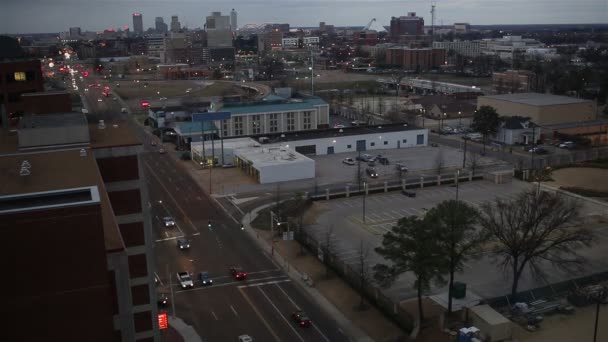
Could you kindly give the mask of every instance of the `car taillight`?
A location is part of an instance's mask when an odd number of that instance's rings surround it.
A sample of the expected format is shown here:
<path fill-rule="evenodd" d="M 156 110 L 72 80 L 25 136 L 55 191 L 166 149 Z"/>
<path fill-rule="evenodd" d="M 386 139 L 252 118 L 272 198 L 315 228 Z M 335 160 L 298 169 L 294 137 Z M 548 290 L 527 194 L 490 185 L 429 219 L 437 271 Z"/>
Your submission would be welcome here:
<path fill-rule="evenodd" d="M 305 325 L 305 323 L 306 322 L 302 321 L 301 320 L 300 325 Z"/>
<path fill-rule="evenodd" d="M 238 278 L 241 276 L 238 274 L 235 276 Z"/>

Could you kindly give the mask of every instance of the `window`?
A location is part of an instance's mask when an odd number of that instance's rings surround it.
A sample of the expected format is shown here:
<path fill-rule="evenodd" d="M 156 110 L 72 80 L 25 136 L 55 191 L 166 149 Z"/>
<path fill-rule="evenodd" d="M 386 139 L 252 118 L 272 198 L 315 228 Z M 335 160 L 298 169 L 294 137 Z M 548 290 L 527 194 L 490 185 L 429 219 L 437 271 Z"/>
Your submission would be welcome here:
<path fill-rule="evenodd" d="M 417 135 L 417 145 L 423 145 L 424 143 L 424 134 L 421 134 Z"/>
<path fill-rule="evenodd" d="M 243 117 L 235 117 L 233 118 L 234 122 L 234 135 L 243 135 Z"/>
<path fill-rule="evenodd" d="M 312 113 L 310 112 L 304 112 L 303 115 L 303 128 L 304 130 L 308 130 L 312 129 Z"/>
<path fill-rule="evenodd" d="M 252 118 L 252 133 L 255 134 L 260 134 L 261 132 L 261 116 L 259 115 L 253 115 Z"/>
<path fill-rule="evenodd" d="M 222 120 L 222 136 L 224 137 L 229 136 L 229 130 L 228 121 L 226 120 Z"/>
<path fill-rule="evenodd" d="M 375 146 L 375 142 L 371 142 L 370 144 L 372 147 Z"/>
<path fill-rule="evenodd" d="M 24 72 L 15 72 L 14 75 L 14 79 L 17 81 L 26 81 L 26 73 Z"/>
<path fill-rule="evenodd" d="M 276 132 L 278 132 L 278 114 L 270 114 L 269 123 L 269 130 L 271 133 Z"/>
<path fill-rule="evenodd" d="M 295 129 L 295 113 L 291 112 L 290 112 L 288 113 L 287 114 L 287 131 L 294 131 Z"/>
<path fill-rule="evenodd" d="M 402 142 L 403 144 L 407 143 L 407 139 L 403 139 Z"/>
<path fill-rule="evenodd" d="M 347 148 L 350 149 L 352 148 L 352 145 L 349 144 L 348 146 L 347 144 Z"/>
<path fill-rule="evenodd" d="M 36 75 L 34 71 L 27 71 L 26 74 L 26 79 L 29 81 L 35 80 L 36 79 Z"/>
<path fill-rule="evenodd" d="M 384 141 L 384 145 L 388 145 L 388 141 Z"/>

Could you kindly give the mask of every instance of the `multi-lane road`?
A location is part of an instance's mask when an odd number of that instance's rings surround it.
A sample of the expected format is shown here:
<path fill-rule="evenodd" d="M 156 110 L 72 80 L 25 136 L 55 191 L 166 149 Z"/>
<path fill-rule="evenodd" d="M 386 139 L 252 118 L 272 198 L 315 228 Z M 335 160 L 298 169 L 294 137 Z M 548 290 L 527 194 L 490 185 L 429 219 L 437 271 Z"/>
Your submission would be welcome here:
<path fill-rule="evenodd" d="M 168 295 L 170 303 L 164 308 L 171 314 L 175 308 L 175 314 L 194 327 L 204 341 L 236 341 L 239 335 L 248 334 L 256 341 L 348 341 L 337 323 L 312 301 L 298 285 L 292 282 L 271 258 L 259 249 L 246 232 L 242 231 L 239 223 L 222 211 L 198 186 L 185 169 L 178 165 L 171 151 L 164 154 L 158 152 L 158 140 L 132 121 L 135 132 L 145 143 L 145 151 L 141 156 L 148 188 L 154 235 L 158 285 L 158 290 Z M 86 92 L 82 91 L 91 115 L 107 121 L 121 119 L 120 102 L 101 95 L 102 89 L 92 88 Z M 197 281 L 193 289 L 181 290 L 176 274 L 180 271 L 188 271 L 196 278 L 201 271 L 209 272 L 214 282 L 214 286 L 204 287 Z M 313 322 L 309 328 L 301 328 L 292 320 L 291 315 L 295 310 L 304 310 Z M 246 281 L 238 281 L 229 274 L 229 267 L 234 265 L 242 267 L 249 275 Z M 177 243 L 178 237 L 186 237 L 190 242 L 190 249 L 179 250 Z M 168 228 L 163 225 L 162 218 L 170 215 L 176 220 L 176 226 Z"/>

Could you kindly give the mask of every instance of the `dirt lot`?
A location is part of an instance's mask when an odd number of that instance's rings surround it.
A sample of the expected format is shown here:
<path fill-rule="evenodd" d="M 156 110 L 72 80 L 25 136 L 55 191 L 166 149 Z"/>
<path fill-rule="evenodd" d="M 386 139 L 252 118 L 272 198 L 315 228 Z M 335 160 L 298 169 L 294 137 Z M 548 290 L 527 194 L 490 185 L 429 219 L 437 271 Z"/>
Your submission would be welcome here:
<path fill-rule="evenodd" d="M 552 172 L 551 176 L 555 181 L 548 184 L 555 186 L 575 187 L 595 190 L 598 191 L 608 192 L 608 173 L 608 169 L 584 168 L 567 168 L 561 169 Z"/>

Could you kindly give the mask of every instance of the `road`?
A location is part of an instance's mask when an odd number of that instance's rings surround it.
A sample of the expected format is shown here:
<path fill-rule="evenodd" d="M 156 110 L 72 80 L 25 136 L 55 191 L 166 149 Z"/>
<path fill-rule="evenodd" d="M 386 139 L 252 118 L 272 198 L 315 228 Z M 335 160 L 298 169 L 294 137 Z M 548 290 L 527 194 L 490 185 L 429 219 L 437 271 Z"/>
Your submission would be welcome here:
<path fill-rule="evenodd" d="M 303 290 L 293 283 L 271 258 L 260 250 L 234 219 L 226 214 L 205 194 L 190 177 L 187 171 L 178 166 L 171 152 L 160 154 L 157 147 L 149 143 L 158 139 L 130 120 L 138 135 L 146 144 L 141 157 L 148 188 L 155 240 L 157 275 L 159 292 L 165 292 L 174 301 L 165 308 L 170 314 L 175 307 L 175 314 L 194 327 L 204 341 L 236 341 L 238 335 L 247 334 L 259 341 L 349 341 L 335 321 L 305 295 Z M 102 89 L 92 88 L 88 92 L 81 91 L 91 117 L 108 121 L 122 118 L 119 101 L 101 96 Z M 193 289 L 181 290 L 175 274 L 179 271 L 189 271 L 196 279 L 198 272 L 207 271 L 212 275 L 214 286 L 204 287 L 197 281 Z M 299 309 L 304 310 L 313 322 L 310 328 L 300 328 L 291 318 L 291 313 Z M 232 265 L 241 266 L 249 275 L 246 281 L 235 281 L 227 270 Z M 190 240 L 190 249 L 181 252 L 177 246 L 177 237 L 184 237 Z M 176 227 L 165 228 L 161 221 L 164 216 L 172 216 L 176 222 Z"/>

